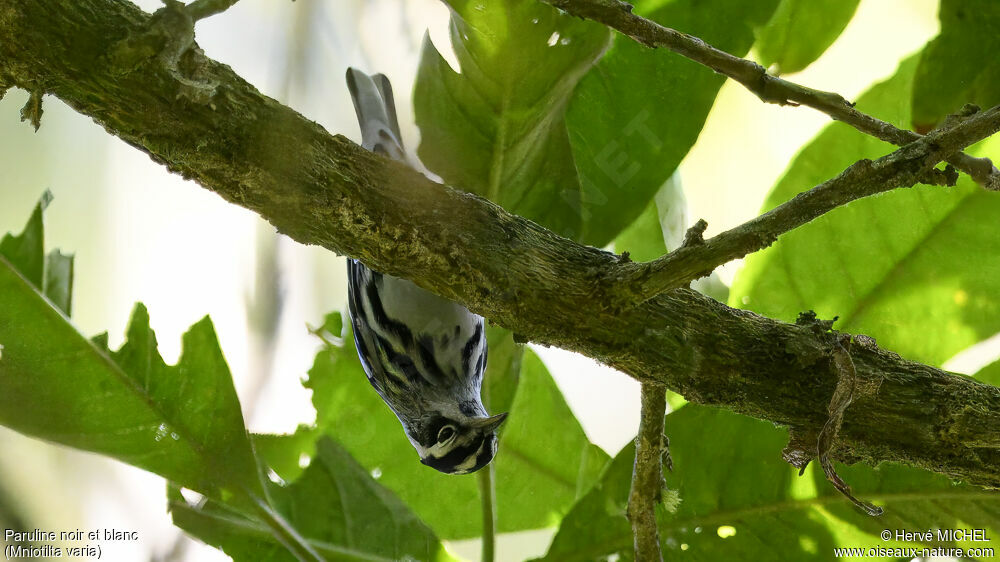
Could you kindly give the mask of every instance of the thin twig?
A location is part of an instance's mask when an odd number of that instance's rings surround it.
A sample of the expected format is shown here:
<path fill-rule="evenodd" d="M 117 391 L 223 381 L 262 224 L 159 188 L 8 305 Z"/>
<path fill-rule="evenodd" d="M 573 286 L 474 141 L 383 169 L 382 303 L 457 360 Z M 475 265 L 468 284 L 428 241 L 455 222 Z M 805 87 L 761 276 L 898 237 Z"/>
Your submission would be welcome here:
<path fill-rule="evenodd" d="M 635 460 L 627 511 L 627 515 L 632 527 L 633 534 L 635 559 L 645 561 L 662 560 L 656 517 L 655 506 L 662 500 L 662 491 L 665 485 L 663 474 L 664 459 L 670 459 L 665 452 L 664 420 L 665 414 L 665 387 L 644 382 L 641 386 L 641 416 L 639 433 L 636 440 Z"/>
<path fill-rule="evenodd" d="M 862 132 L 901 147 L 920 138 L 919 133 L 901 129 L 860 111 L 839 94 L 812 89 L 771 75 L 759 64 L 724 52 L 693 36 L 663 26 L 632 13 L 632 6 L 619 0 L 540 0 L 546 3 L 579 17 L 599 22 L 624 34 L 650 48 L 664 47 L 737 81 L 765 102 L 791 106 L 803 105 L 813 108 L 849 125 Z M 978 183 L 991 190 L 1000 190 L 1000 173 L 989 159 L 973 157 L 960 152 L 949 156 L 948 162 L 968 174 Z"/>
<path fill-rule="evenodd" d="M 193 20 L 196 21 L 221 13 L 225 11 L 239 1 L 237 0 L 195 0 L 186 6 L 186 10 Z"/>
<path fill-rule="evenodd" d="M 477 473 L 482 513 L 482 547 L 481 562 L 493 562 L 495 557 L 496 514 L 495 501 L 495 488 L 493 484 L 494 464 L 492 463 Z"/>
<path fill-rule="evenodd" d="M 699 244 L 686 245 L 651 262 L 623 265 L 633 270 L 623 284 L 623 298 L 635 302 L 643 302 L 662 292 L 685 285 L 695 279 L 708 275 L 718 266 L 769 246 L 780 235 L 811 221 L 828 212 L 852 201 L 901 187 L 908 187 L 920 182 L 949 183 L 955 177 L 932 167 L 959 150 L 994 134 L 1000 129 L 1000 105 L 986 111 L 952 120 L 946 127 L 937 129 L 898 150 L 875 161 L 863 160 L 853 164 L 836 177 L 805 192 L 764 214 Z"/>

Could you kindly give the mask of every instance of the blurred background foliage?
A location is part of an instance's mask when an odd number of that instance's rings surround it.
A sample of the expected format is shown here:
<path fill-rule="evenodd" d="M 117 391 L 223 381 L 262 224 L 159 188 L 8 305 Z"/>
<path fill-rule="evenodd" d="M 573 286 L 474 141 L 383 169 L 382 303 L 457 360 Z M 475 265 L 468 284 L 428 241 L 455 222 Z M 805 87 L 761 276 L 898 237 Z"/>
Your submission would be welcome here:
<path fill-rule="evenodd" d="M 418 464 L 395 419 L 365 383 L 342 312 L 346 291 L 343 259 L 284 239 L 253 215 L 175 177 L 50 97 L 38 133 L 16 119 L 28 95 L 12 90 L 0 104 L 0 232 L 25 232 L 0 243 L 0 416 L 0 438 L 0 527 L 20 529 L 118 528 L 139 531 L 140 541 L 109 546 L 106 560 L 220 560 L 227 556 L 180 533 L 171 523 L 238 560 L 291 560 L 268 528 L 269 514 L 252 508 L 262 497 L 295 528 L 309 547 L 330 559 L 477 559 L 481 527 L 475 479 L 443 476 Z M 839 172 L 857 159 L 884 155 L 892 148 L 810 110 L 765 106 L 743 89 L 676 55 L 654 52 L 531 0 L 385 0 L 283 3 L 243 0 L 226 13 L 198 23 L 198 44 L 265 92 L 336 132 L 359 138 L 342 74 L 346 65 L 387 73 L 395 89 L 404 142 L 431 174 L 494 200 L 573 239 L 652 259 L 678 244 L 690 217 L 708 219 L 709 235 L 734 226 Z M 996 383 L 1000 378 L 1000 251 L 992 231 L 1000 200 L 963 180 L 954 189 L 919 187 L 849 204 L 789 234 L 769 249 L 724 267 L 695 287 L 720 300 L 786 321 L 808 308 L 905 356 Z M 697 559 L 828 559 L 833 546 L 893 546 L 876 537 L 882 528 L 999 527 L 1000 507 L 995 495 L 905 466 L 839 467 L 857 494 L 888 509 L 878 521 L 859 514 L 811 468 L 801 478 L 780 460 L 786 430 L 673 397 L 666 424 L 676 468 L 658 518 L 664 550 Z M 649 0 L 635 3 L 637 12 L 792 76 L 792 80 L 858 100 L 859 108 L 902 127 L 926 129 L 967 101 L 993 106 L 1000 97 L 993 29 L 1000 15 L 992 0 L 737 1 Z M 638 414 L 637 385 L 625 376 L 564 351 L 517 346 L 508 332 L 490 329 L 490 368 L 484 393 L 490 411 L 511 411 L 494 468 L 500 560 L 631 559 L 631 539 L 624 515 Z M 969 150 L 1000 160 L 1000 142 L 994 139 Z M 137 467 L 35 440 L 22 434 L 115 457 Z M 55 195 L 42 222 L 39 198 L 47 188 Z M 74 330 L 48 303 L 72 313 Z M 55 246 L 75 256 L 46 258 Z"/>

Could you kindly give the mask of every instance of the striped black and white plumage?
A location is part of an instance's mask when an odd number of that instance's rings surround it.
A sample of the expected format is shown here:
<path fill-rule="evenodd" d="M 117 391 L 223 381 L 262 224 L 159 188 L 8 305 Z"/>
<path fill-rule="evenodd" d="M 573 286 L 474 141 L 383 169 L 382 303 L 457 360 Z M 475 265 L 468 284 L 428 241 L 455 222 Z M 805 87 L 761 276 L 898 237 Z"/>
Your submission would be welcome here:
<path fill-rule="evenodd" d="M 457 303 L 428 292 L 409 281 L 374 271 L 357 260 L 348 259 L 349 308 L 358 353 L 370 383 L 398 418 L 423 464 L 445 473 L 464 474 L 481 469 L 493 459 L 497 449 L 496 431 L 507 415 L 489 416 L 481 401 L 480 392 L 487 359 L 487 345 L 483 318 Z M 368 75 L 354 69 L 348 69 L 347 81 L 360 124 L 364 148 L 400 160 L 405 160 L 390 83 L 383 74 Z"/>

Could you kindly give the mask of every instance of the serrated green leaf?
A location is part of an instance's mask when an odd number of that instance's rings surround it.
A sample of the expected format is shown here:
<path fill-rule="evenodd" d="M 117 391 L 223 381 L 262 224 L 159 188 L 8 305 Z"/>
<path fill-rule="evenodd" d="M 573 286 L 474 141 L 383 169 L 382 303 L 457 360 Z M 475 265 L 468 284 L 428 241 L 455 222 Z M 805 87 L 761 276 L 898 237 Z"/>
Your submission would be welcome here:
<path fill-rule="evenodd" d="M 528 218 L 568 237 L 582 239 L 586 218 L 579 213 L 580 189 L 563 119 L 567 101 L 577 82 L 606 48 L 611 33 L 601 25 L 575 18 L 534 0 L 451 0 L 451 39 L 462 73 L 454 72 L 427 38 L 414 89 L 415 117 L 421 129 L 420 159 L 428 168 L 449 183 L 497 202 L 508 210 Z"/>
<path fill-rule="evenodd" d="M 44 252 L 44 234 L 43 213 L 52 200 L 51 192 L 45 191 L 33 211 L 21 234 L 15 235 L 8 233 L 0 241 L 0 255 L 6 258 L 11 265 L 33 286 L 39 289 L 43 288 L 45 263 Z"/>
<path fill-rule="evenodd" d="M 335 338 L 343 338 L 343 321 L 341 313 L 338 310 L 325 315 L 323 324 L 319 330 Z"/>
<path fill-rule="evenodd" d="M 379 482 L 392 490 L 443 538 L 452 539 L 480 536 L 481 531 L 479 495 L 475 478 L 442 474 L 421 464 L 396 418 L 371 388 L 361 367 L 350 335 L 342 345 L 329 346 L 318 354 L 306 385 L 313 390 L 313 402 L 317 410 L 317 428 L 345 446 L 364 467 L 378 475 Z M 550 526 L 556 523 L 580 494 L 588 488 L 607 459 L 605 454 L 589 442 L 539 359 L 529 351 L 525 351 L 519 383 L 510 408 L 510 415 L 501 430 L 499 450 L 494 461 L 498 531 L 506 532 Z M 500 345 L 490 350 L 489 364 L 506 365 L 511 362 L 504 355 L 521 347 Z"/>
<path fill-rule="evenodd" d="M 91 343 L 100 351 L 106 354 L 110 355 L 109 341 L 109 337 L 107 332 L 103 332 L 96 335 L 91 338 Z"/>
<path fill-rule="evenodd" d="M 229 371 L 212 325 L 207 316 L 184 333 L 181 358 L 174 367 L 162 361 L 145 306 L 137 304 L 126 332 L 126 342 L 116 351 L 109 350 L 106 332 L 88 341 L 67 321 L 72 283 L 72 259 L 54 250 L 44 262 L 42 211 L 51 195 L 45 194 L 21 236 L 5 236 L 0 247 L 0 423 L 22 433 L 64 445 L 103 454 L 163 476 L 175 483 L 227 503 L 229 512 L 254 512 L 264 519 L 262 532 L 284 537 L 284 548 L 308 555 L 296 536 L 265 502 L 265 492 Z M 14 264 L 28 268 L 30 280 Z"/>
<path fill-rule="evenodd" d="M 966 103 L 973 103 L 988 108 L 1000 103 L 1000 59 L 996 55 L 1000 47 L 1000 4 L 994 0 L 942 0 L 939 11 L 941 34 L 927 45 L 921 57 L 914 81 L 912 124 L 919 131 L 926 131 L 937 125 L 946 115 L 956 112 Z"/>
<path fill-rule="evenodd" d="M 842 32 L 853 17 L 860 0 L 782 0 L 767 24 L 758 30 L 755 46 L 760 63 L 766 67 L 777 65 L 778 72 L 787 74 L 800 71 L 820 57 Z"/>
<path fill-rule="evenodd" d="M 111 356 L 119 366 L 139 387 L 141 395 L 152 400 L 165 419 L 157 430 L 173 439 L 185 436 L 200 456 L 205 469 L 210 471 L 203 479 L 225 475 L 221 482 L 237 482 L 251 490 L 259 487 L 256 465 L 229 370 L 221 351 L 211 320 L 207 317 L 196 323 L 182 336 L 182 353 L 176 366 L 167 366 L 157 351 L 155 334 L 149 326 L 148 312 L 140 303 L 135 310 L 126 333 L 127 342 Z"/>
<path fill-rule="evenodd" d="M 617 35 L 612 47 L 576 88 L 566 114 L 572 154 L 581 183 L 580 213 L 585 219 L 582 240 L 591 245 L 604 246 L 637 218 L 657 191 L 671 175 L 697 139 L 724 77 L 677 54 L 647 48 L 625 36 Z M 766 22 L 777 4 L 777 0 L 678 0 L 666 3 L 657 0 L 636 3 L 636 12 L 659 23 L 696 36 L 721 49 L 738 56 L 745 54 L 753 43 L 753 29 Z"/>
<path fill-rule="evenodd" d="M 210 322 L 206 319 L 192 327 L 184 337 L 184 352 L 177 366 L 166 366 L 155 351 L 155 342 L 144 307 L 138 305 L 128 331 L 130 339 L 119 351 L 109 354 L 85 338 L 4 260 L 0 259 L 0 344 L 4 345 L 0 366 L 0 424 L 34 437 L 109 456 L 150 471 L 210 495 L 221 487 L 259 490 L 259 480 L 232 383 Z"/>
<path fill-rule="evenodd" d="M 871 335 L 883 346 L 914 360 L 939 365 L 959 351 L 1000 331 L 1000 302 L 995 297 L 1000 291 L 1000 241 L 991 228 L 1000 214 L 1000 194 L 985 191 L 963 176 L 956 188 L 920 186 L 856 201 L 782 236 L 774 246 L 750 256 L 734 284 L 729 304 L 791 322 L 801 310 L 815 310 L 821 318 L 839 317 L 836 329 Z M 801 152 L 765 201 L 767 210 L 834 176 L 861 158 L 878 158 L 894 148 L 840 123 L 833 123 Z M 894 77 L 874 87 L 858 101 L 859 109 L 902 127 L 910 121 L 909 107 L 898 100 L 909 99 L 916 61 L 913 57 L 902 64 Z M 969 150 L 976 156 L 1000 156 L 1000 139 L 994 138 Z"/>
<path fill-rule="evenodd" d="M 54 250 L 45 257 L 44 250 L 44 211 L 53 199 L 52 193 L 46 190 L 41 197 L 22 233 L 18 235 L 7 234 L 0 241 L 0 256 L 6 257 L 13 267 L 19 271 L 31 285 L 40 290 L 49 300 L 55 306 L 68 316 L 71 310 L 71 303 L 73 280 L 73 257 Z"/>
<path fill-rule="evenodd" d="M 325 437 L 316 444 L 316 456 L 300 478 L 286 487 L 274 486 L 269 495 L 281 514 L 315 550 L 329 560 L 416 560 L 441 561 L 452 560 L 431 530 L 424 524 L 391 492 L 379 484 L 340 446 Z M 170 510 L 176 525 L 207 543 L 220 548 L 238 562 L 258 562 L 295 561 L 294 557 L 270 535 L 267 526 L 253 518 L 248 518 L 212 501 L 199 506 L 189 504 L 175 486 L 169 490 Z"/>
<path fill-rule="evenodd" d="M 23 234 L 3 237 L 0 252 L 0 376 L 0 423 L 31 436 L 85 450 L 101 453 L 156 473 L 207 494 L 218 494 L 221 488 L 252 494 L 262 492 L 254 459 L 230 375 L 209 319 L 196 323 L 184 337 L 184 350 L 177 366 L 167 366 L 156 351 L 156 341 L 144 306 L 137 305 L 127 332 L 128 340 L 116 353 L 108 350 L 106 334 L 87 341 L 54 305 L 68 311 L 72 272 L 71 261 L 57 252 L 50 255 L 46 273 L 43 242 L 42 212 L 51 196 L 46 194 L 35 210 Z M 43 287 L 47 288 L 50 299 L 43 297 Z"/>
<path fill-rule="evenodd" d="M 802 478 L 779 458 L 788 434 L 771 424 L 718 409 L 691 404 L 666 417 L 666 432 L 670 439 L 675 471 L 666 473 L 669 508 L 659 507 L 657 517 L 665 559 L 680 557 L 692 560 L 828 560 L 834 558 L 833 547 L 891 547 L 903 544 L 879 538 L 882 529 L 920 530 L 962 527 L 1000 529 L 1000 495 L 969 486 L 959 486 L 936 474 L 897 465 L 838 467 L 839 472 L 858 495 L 886 507 L 886 515 L 876 519 L 862 513 L 825 481 L 821 471 L 810 471 Z M 581 561 L 616 555 L 621 560 L 632 560 L 632 535 L 625 513 L 635 447 L 629 445 L 614 459 L 592 490 L 577 504 L 563 522 L 544 560 Z"/>

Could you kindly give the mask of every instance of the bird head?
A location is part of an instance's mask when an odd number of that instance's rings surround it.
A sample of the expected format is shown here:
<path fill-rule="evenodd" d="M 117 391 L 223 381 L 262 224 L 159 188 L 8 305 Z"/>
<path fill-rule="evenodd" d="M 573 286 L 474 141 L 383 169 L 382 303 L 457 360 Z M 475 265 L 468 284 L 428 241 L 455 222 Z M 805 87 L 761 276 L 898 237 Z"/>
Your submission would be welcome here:
<path fill-rule="evenodd" d="M 408 428 L 408 437 L 420 456 L 421 463 L 444 473 L 453 474 L 466 474 L 477 471 L 490 463 L 496 454 L 498 441 L 496 431 L 509 414 L 503 413 L 488 417 L 477 417 L 433 415 L 425 419 L 416 427 Z"/>

